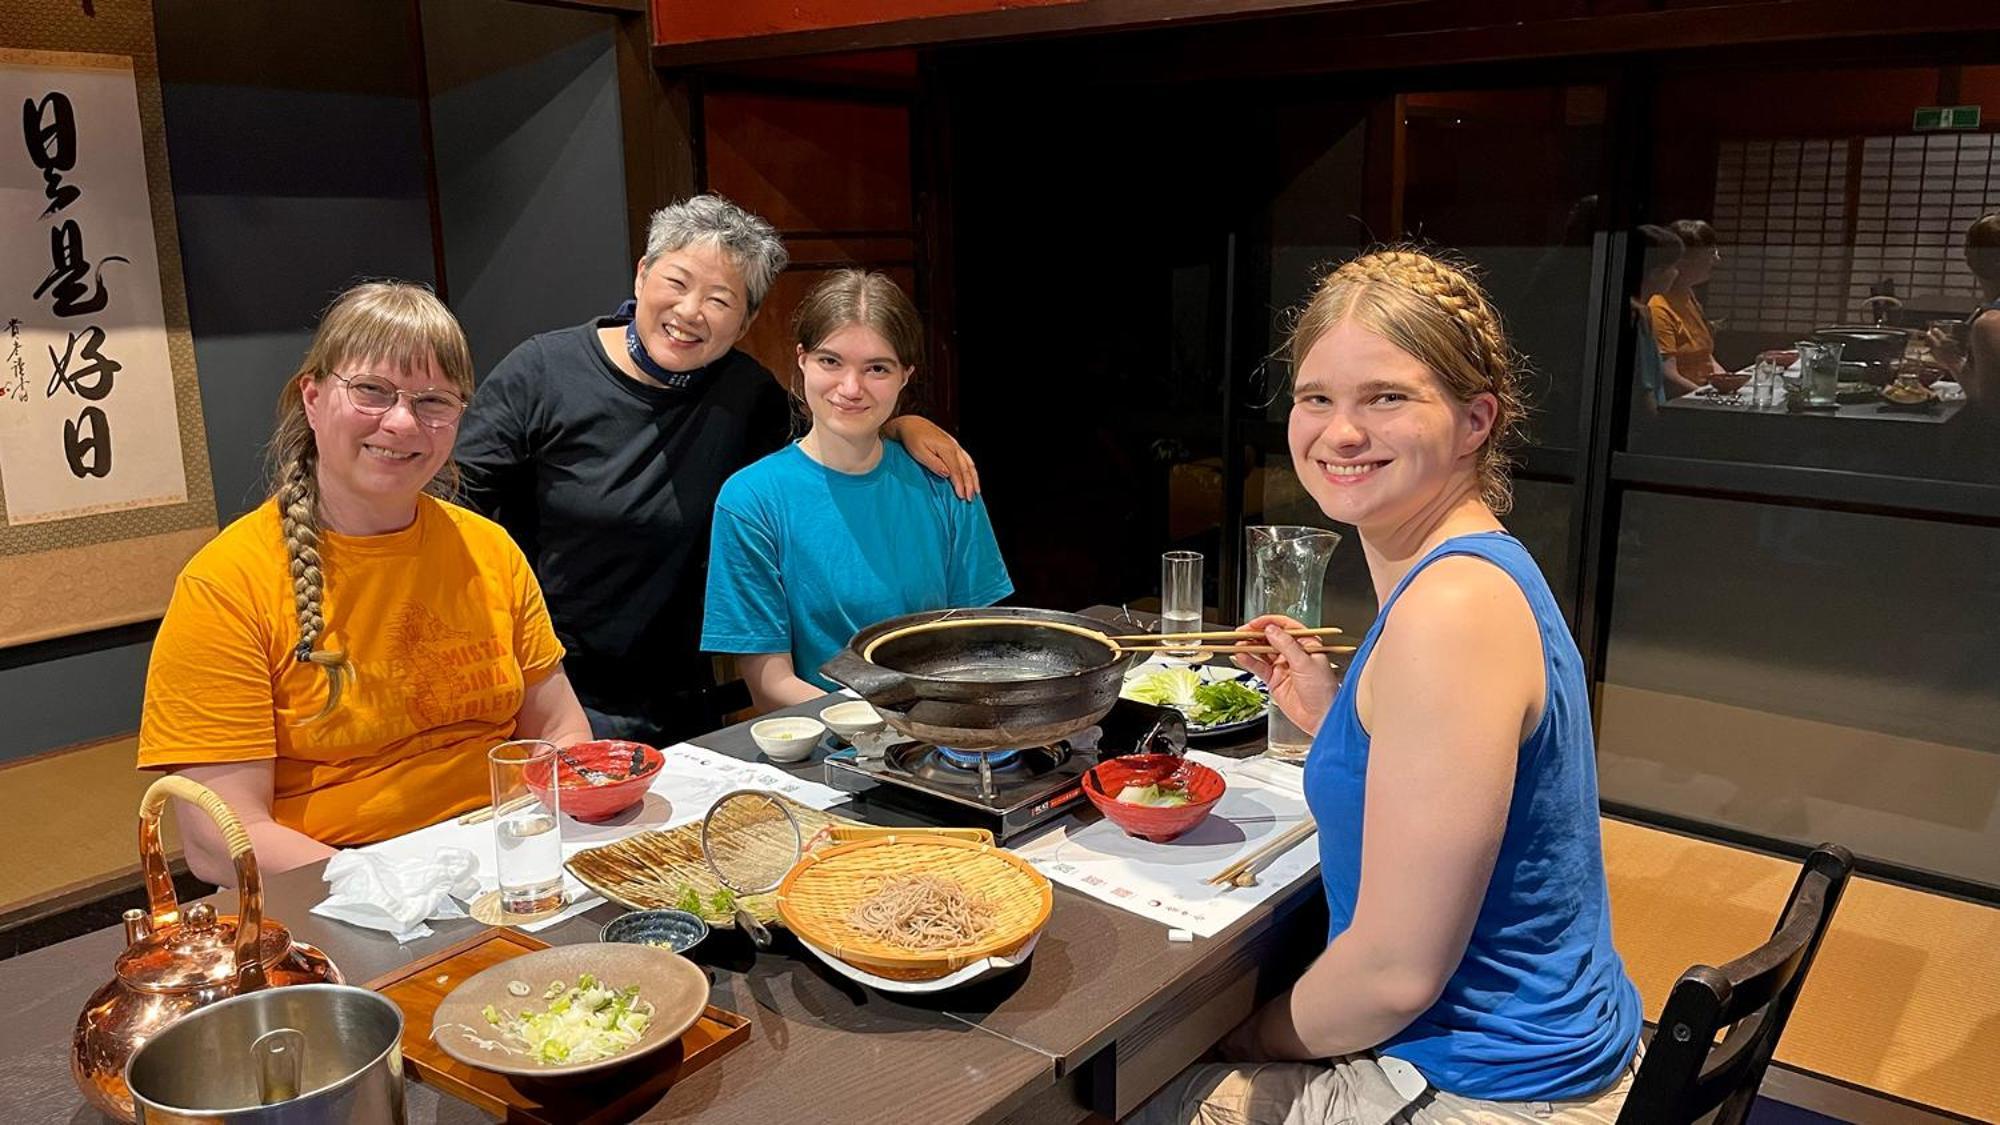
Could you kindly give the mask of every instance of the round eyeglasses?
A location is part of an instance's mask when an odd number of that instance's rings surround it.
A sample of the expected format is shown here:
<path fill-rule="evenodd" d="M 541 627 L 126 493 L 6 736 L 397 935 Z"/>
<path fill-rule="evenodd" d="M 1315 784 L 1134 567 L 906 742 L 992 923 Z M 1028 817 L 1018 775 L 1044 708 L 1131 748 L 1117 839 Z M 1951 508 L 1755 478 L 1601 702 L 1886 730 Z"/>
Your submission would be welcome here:
<path fill-rule="evenodd" d="M 392 409 L 400 398 L 408 397 L 412 414 L 424 427 L 442 429 L 453 425 L 467 408 L 467 403 L 457 396 L 446 392 L 428 390 L 419 392 L 398 388 L 381 377 L 370 375 L 346 376 L 336 373 L 329 374 L 345 388 L 352 406 L 359 412 L 370 415 L 382 415 Z"/>

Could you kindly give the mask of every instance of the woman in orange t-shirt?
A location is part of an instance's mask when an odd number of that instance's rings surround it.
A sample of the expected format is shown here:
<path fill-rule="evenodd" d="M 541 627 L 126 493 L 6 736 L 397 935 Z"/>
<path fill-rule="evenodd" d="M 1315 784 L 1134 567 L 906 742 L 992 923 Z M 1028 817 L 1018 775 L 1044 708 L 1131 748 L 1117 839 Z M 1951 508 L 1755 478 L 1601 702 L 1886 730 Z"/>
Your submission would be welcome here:
<path fill-rule="evenodd" d="M 264 871 L 284 870 L 325 858 L 337 847 L 389 838 L 487 803 L 486 751 L 508 738 L 531 737 L 567 744 L 590 737 L 587 721 L 568 680 L 538 585 L 519 549 L 497 524 L 427 493 L 450 494 L 452 441 L 473 386 L 469 347 L 455 318 L 427 288 L 379 281 L 353 287 L 329 307 L 298 374 L 284 387 L 272 449 L 275 495 L 206 544 L 180 574 L 151 656 L 139 743 L 138 765 L 181 772 L 220 794 L 245 822 Z M 227 849 L 207 819 L 183 819 L 190 869 L 213 883 L 233 881 Z"/>
<path fill-rule="evenodd" d="M 1655 294 L 1648 300 L 1654 334 L 1665 360 L 1670 382 L 1682 380 L 1693 386 L 1705 385 L 1712 374 L 1727 371 L 1714 357 L 1713 332 L 1693 288 L 1708 282 L 1721 258 L 1716 232 L 1709 223 L 1699 220 L 1674 221 L 1670 229 L 1685 245 L 1685 254 L 1679 262 L 1674 282 L 1665 292 Z"/>

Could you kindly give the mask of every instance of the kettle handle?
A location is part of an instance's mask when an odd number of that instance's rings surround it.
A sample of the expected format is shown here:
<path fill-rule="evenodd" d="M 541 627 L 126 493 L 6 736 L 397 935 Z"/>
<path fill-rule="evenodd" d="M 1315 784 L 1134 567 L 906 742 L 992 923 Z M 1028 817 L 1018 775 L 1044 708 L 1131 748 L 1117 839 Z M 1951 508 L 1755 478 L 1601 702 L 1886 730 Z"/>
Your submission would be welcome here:
<path fill-rule="evenodd" d="M 213 791 L 186 777 L 171 774 L 154 781 L 141 799 L 139 825 L 139 851 L 154 932 L 179 920 L 180 908 L 160 839 L 160 819 L 168 798 L 177 798 L 197 806 L 214 821 L 225 842 L 236 873 L 239 910 L 235 955 L 239 993 L 263 988 L 267 984 L 259 950 L 261 934 L 261 884 L 251 837 L 229 805 Z"/>

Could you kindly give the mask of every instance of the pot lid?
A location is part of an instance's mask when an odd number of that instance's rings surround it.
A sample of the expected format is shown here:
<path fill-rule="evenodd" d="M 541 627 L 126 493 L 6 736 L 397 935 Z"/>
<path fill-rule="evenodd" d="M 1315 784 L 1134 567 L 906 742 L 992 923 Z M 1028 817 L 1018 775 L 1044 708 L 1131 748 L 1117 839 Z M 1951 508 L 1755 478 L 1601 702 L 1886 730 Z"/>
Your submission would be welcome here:
<path fill-rule="evenodd" d="M 183 911 L 180 921 L 163 927 L 132 944 L 116 961 L 117 977 L 130 987 L 147 992 L 177 992 L 201 987 L 234 986 L 236 975 L 235 944 L 239 920 L 237 915 L 217 915 L 210 904 L 199 903 Z M 268 970 L 290 951 L 293 942 L 284 924 L 267 918 L 262 921 L 259 938 L 259 959 Z"/>

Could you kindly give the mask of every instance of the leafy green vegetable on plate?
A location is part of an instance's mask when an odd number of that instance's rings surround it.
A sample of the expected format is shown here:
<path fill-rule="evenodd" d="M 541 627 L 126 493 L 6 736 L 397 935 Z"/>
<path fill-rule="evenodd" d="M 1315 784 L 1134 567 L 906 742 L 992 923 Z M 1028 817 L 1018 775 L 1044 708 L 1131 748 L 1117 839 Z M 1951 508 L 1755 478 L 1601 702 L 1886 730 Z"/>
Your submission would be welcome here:
<path fill-rule="evenodd" d="M 1171 666 L 1140 674 L 1127 683 L 1122 693 L 1125 697 L 1146 703 L 1172 707 L 1180 711 L 1194 728 L 1208 728 L 1250 719 L 1262 714 L 1266 707 L 1265 696 L 1235 678 L 1205 683 L 1196 669 L 1184 666 Z"/>

